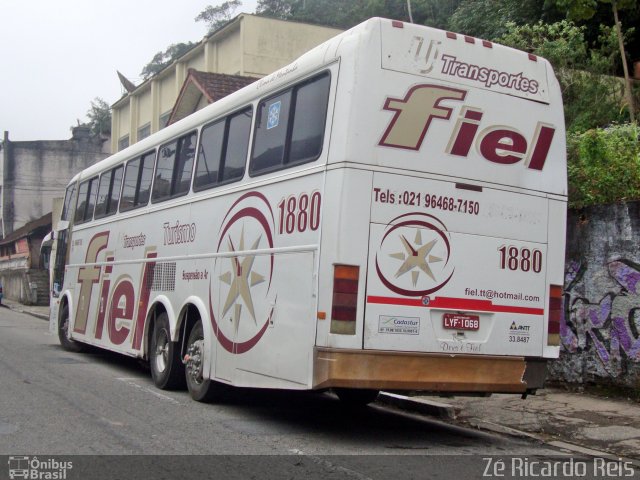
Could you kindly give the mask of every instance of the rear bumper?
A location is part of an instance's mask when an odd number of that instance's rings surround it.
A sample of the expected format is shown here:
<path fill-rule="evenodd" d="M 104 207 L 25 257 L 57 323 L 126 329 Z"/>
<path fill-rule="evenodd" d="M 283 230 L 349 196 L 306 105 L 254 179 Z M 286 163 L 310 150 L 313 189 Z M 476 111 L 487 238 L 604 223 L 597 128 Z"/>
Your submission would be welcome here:
<path fill-rule="evenodd" d="M 363 388 L 393 390 L 416 390 L 436 392 L 466 393 L 477 392 L 506 393 L 522 393 L 542 387 L 546 370 L 545 362 L 537 359 L 532 362 L 523 357 L 430 354 L 381 351 L 347 350 L 316 347 L 314 354 L 314 371 L 313 388 L 318 389 L 334 387 Z"/>

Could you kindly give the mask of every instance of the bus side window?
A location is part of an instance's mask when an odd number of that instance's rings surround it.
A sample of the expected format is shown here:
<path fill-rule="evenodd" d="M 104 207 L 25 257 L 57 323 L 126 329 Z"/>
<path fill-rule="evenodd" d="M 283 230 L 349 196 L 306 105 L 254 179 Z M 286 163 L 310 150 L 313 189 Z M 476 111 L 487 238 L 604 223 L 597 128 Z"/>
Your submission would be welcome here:
<path fill-rule="evenodd" d="M 297 89 L 296 93 L 295 112 L 290 144 L 289 164 L 297 164 L 315 160 L 320 155 L 324 136 L 330 82 L 330 78 L 327 74 L 314 81 L 306 84 Z"/>
<path fill-rule="evenodd" d="M 152 195 L 152 201 L 155 202 L 182 195 L 187 193 L 190 186 L 197 139 L 197 133 L 193 132 L 160 147 Z"/>
<path fill-rule="evenodd" d="M 118 201 L 122 179 L 123 166 L 118 166 L 118 167 L 103 173 L 100 178 L 96 208 L 95 209 L 95 218 L 98 218 L 113 214 L 117 211 Z"/>
<path fill-rule="evenodd" d="M 194 190 L 201 190 L 243 178 L 249 142 L 252 114 L 251 108 L 246 109 L 207 126 L 202 131 L 194 184 Z"/>
<path fill-rule="evenodd" d="M 80 223 L 88 221 L 92 219 L 97 193 L 98 176 L 93 178 L 82 183 L 79 190 L 78 204 L 75 215 L 75 223 Z"/>
<path fill-rule="evenodd" d="M 108 171 L 103 173 L 100 178 L 98 190 L 97 202 L 95 210 L 95 217 L 98 218 L 105 216 L 107 213 L 107 205 L 109 197 L 109 188 L 111 183 L 112 171 Z"/>
<path fill-rule="evenodd" d="M 120 211 L 124 211 L 143 206 L 148 204 L 155 157 L 155 152 L 149 152 L 141 157 L 130 161 L 127 163 L 120 205 Z M 111 197 L 116 205 L 117 203 L 117 192 L 114 192 L 115 197 Z"/>
<path fill-rule="evenodd" d="M 61 215 L 61 220 L 66 221 L 70 220 L 71 216 L 70 215 L 70 210 L 73 206 L 75 202 L 75 196 L 77 187 L 77 183 L 74 183 L 67 188 L 64 201 L 63 208 Z"/>
<path fill-rule="evenodd" d="M 325 73 L 310 80 L 295 86 L 285 92 L 259 103 L 250 170 L 251 174 L 262 174 L 295 165 L 313 161 L 319 157 L 322 149 L 326 119 L 330 81 L 329 73 Z"/>
<path fill-rule="evenodd" d="M 142 156 L 142 165 L 138 185 L 136 191 L 136 197 L 135 206 L 138 207 L 147 205 L 149 201 L 152 181 L 155 158 L 155 151 Z"/>
<path fill-rule="evenodd" d="M 125 211 L 134 207 L 135 199 L 135 195 L 138 183 L 141 159 L 136 159 L 128 162 L 126 166 L 126 170 L 120 205 L 120 210 Z"/>
<path fill-rule="evenodd" d="M 260 173 L 274 170 L 278 168 L 284 163 L 285 147 L 288 126 L 291 97 L 291 90 L 261 103 L 259 106 L 251 166 L 250 167 L 252 173 Z"/>

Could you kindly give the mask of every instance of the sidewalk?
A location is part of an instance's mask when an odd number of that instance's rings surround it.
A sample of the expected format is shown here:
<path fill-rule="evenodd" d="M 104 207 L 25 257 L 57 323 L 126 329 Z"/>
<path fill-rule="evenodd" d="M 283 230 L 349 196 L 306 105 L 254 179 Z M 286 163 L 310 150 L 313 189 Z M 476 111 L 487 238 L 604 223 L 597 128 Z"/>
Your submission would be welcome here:
<path fill-rule="evenodd" d="M 560 448 L 567 448 L 589 454 L 589 450 L 608 453 L 617 457 L 640 460 L 640 403 L 624 398 L 608 398 L 585 393 L 570 392 L 556 388 L 546 388 L 523 400 L 517 395 L 507 395 L 497 394 L 487 398 L 475 397 L 415 397 L 408 399 L 405 408 L 438 415 L 452 422 L 505 434 L 534 438 Z M 429 412 L 424 403 L 436 405 Z"/>
<path fill-rule="evenodd" d="M 18 302 L 4 298 L 2 300 L 2 305 L 9 308 L 14 311 L 22 313 L 26 313 L 38 318 L 49 321 L 49 306 L 34 306 L 24 305 Z"/>
<path fill-rule="evenodd" d="M 395 405 L 403 409 L 440 417 L 455 423 L 505 434 L 534 438 L 560 448 L 567 448 L 587 453 L 606 452 L 615 456 L 640 460 L 640 403 L 623 398 L 608 398 L 585 393 L 570 392 L 556 388 L 546 388 L 523 400 L 520 396 L 497 394 L 487 398 L 479 397 L 409 397 L 384 393 L 379 398 L 379 402 Z M 3 299 L 3 305 L 15 311 L 25 313 L 48 321 L 49 306 L 26 306 L 14 301 Z"/>

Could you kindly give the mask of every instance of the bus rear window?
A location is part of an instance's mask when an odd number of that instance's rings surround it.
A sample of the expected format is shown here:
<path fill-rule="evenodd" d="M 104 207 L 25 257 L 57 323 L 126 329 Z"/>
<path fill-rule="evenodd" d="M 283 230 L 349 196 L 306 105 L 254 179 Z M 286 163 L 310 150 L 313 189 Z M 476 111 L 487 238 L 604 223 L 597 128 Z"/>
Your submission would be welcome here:
<path fill-rule="evenodd" d="M 299 164 L 315 161 L 321 153 L 325 127 L 330 81 L 328 72 L 259 103 L 250 172 L 257 175 Z"/>

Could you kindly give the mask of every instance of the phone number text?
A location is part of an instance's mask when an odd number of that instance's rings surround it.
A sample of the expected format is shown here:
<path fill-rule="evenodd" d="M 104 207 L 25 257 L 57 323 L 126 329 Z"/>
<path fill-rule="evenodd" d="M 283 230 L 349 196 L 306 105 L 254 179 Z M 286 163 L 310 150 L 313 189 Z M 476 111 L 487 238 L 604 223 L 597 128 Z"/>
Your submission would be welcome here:
<path fill-rule="evenodd" d="M 379 188 L 374 188 L 374 200 L 379 203 L 413 206 L 456 212 L 473 215 L 478 215 L 480 208 L 479 202 L 470 200 L 442 195 L 438 195 L 421 192 L 411 191 L 407 191 L 397 192 Z"/>

